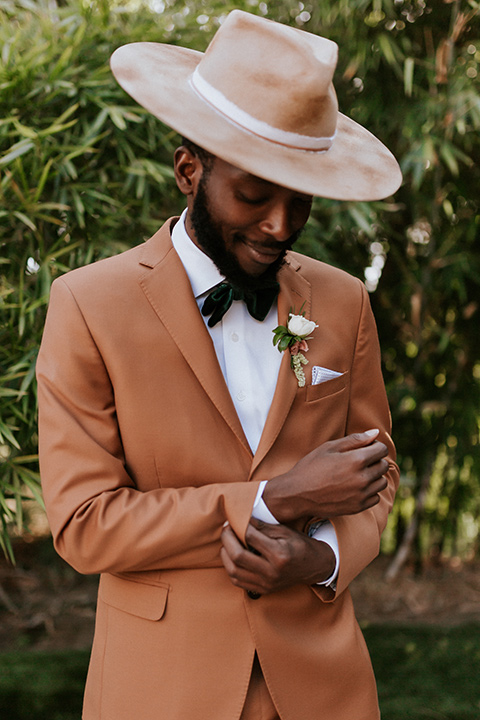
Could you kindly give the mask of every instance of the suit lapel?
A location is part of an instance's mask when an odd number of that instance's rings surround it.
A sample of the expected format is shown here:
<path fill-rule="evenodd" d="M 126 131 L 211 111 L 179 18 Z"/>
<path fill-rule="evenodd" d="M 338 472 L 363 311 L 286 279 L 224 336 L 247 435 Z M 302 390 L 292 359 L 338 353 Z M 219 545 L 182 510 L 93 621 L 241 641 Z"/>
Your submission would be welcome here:
<path fill-rule="evenodd" d="M 289 352 L 284 352 L 280 368 L 278 380 L 272 403 L 261 438 L 252 466 L 251 473 L 257 468 L 274 443 L 284 424 L 298 390 L 298 384 L 290 365 L 290 356 Z M 287 263 L 283 267 L 279 275 L 280 291 L 278 302 L 278 310 L 279 324 L 286 325 L 288 318 L 289 312 L 300 313 L 301 308 L 306 317 L 310 319 L 311 303 L 311 285 L 299 272 L 300 264 L 293 254 L 289 254 Z"/>
<path fill-rule="evenodd" d="M 197 306 L 189 281 L 182 264 L 171 243 L 170 234 L 171 223 L 166 223 L 144 246 L 140 264 L 149 269 L 140 278 L 140 285 L 152 307 L 215 406 L 251 457 L 251 452 L 218 362 L 213 344 Z"/>

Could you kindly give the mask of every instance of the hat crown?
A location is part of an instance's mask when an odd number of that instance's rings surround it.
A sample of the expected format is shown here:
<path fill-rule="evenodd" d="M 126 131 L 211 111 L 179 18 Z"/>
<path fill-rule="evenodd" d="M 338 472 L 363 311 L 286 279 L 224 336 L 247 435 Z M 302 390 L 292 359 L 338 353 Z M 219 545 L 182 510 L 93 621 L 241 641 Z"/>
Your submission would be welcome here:
<path fill-rule="evenodd" d="M 196 71 L 202 80 L 228 101 L 252 118 L 280 131 L 313 138 L 332 138 L 335 133 L 338 109 L 336 96 L 332 81 L 337 59 L 337 45 L 330 40 L 235 9 L 228 16 L 217 32 L 201 60 Z"/>
<path fill-rule="evenodd" d="M 401 183 L 401 171 L 394 157 L 383 144 L 363 127 L 339 112 L 332 82 L 337 56 L 337 45 L 330 40 L 247 13 L 236 10 L 230 13 L 217 32 L 205 54 L 194 50 L 169 44 L 145 42 L 133 43 L 117 48 L 111 59 L 112 70 L 121 86 L 145 108 L 180 134 L 232 165 L 270 182 L 305 193 L 343 200 L 377 200 L 391 195 Z"/>

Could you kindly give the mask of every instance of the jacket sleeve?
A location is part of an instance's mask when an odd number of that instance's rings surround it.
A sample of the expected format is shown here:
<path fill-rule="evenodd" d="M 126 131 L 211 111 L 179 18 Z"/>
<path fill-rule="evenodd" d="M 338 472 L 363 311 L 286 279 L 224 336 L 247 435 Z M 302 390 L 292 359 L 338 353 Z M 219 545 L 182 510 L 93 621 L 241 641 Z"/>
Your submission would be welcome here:
<path fill-rule="evenodd" d="M 381 535 L 386 526 L 388 515 L 392 508 L 399 481 L 399 471 L 395 461 L 396 457 L 395 448 L 391 436 L 391 419 L 381 369 L 380 350 L 376 326 L 367 292 L 362 284 L 362 306 L 352 364 L 350 370 L 351 382 L 346 434 L 361 432 L 368 429 L 378 428 L 380 432 L 378 439 L 387 446 L 389 467 L 386 477 L 388 483 L 387 487 L 380 495 L 380 502 L 369 510 L 353 515 L 343 516 L 332 519 L 339 543 L 340 557 L 340 564 L 335 595 L 330 589 L 322 589 L 318 591 L 323 599 L 330 600 L 342 593 L 352 581 L 379 553 Z"/>
<path fill-rule="evenodd" d="M 208 483 L 208 477 L 199 487 L 162 488 L 140 491 L 129 473 L 117 420 L 115 394 L 106 366 L 79 307 L 65 282 L 61 279 L 54 283 L 42 342 L 37 364 L 39 412 L 39 448 L 42 483 L 47 512 L 57 552 L 81 573 L 146 571 L 167 568 L 213 567 L 221 565 L 219 554 L 222 526 L 227 519 L 238 536 L 242 537 L 249 520 L 258 485 L 254 482 Z"/>

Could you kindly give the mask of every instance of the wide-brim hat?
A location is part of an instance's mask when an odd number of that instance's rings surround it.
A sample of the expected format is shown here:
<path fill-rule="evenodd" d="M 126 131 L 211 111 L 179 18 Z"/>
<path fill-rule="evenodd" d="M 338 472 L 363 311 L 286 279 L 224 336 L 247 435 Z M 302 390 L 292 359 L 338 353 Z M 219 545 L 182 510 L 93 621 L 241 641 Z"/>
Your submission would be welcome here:
<path fill-rule="evenodd" d="M 235 9 L 228 15 L 204 53 L 168 44 L 146 42 L 130 43 L 119 48 L 112 54 L 111 67 L 117 81 L 139 104 L 179 133 L 218 157 L 256 176 L 303 193 L 344 200 L 377 200 L 391 195 L 401 184 L 401 173 L 397 161 L 383 143 L 363 127 L 339 112 L 332 80 L 337 60 L 338 45 L 328 39 Z"/>

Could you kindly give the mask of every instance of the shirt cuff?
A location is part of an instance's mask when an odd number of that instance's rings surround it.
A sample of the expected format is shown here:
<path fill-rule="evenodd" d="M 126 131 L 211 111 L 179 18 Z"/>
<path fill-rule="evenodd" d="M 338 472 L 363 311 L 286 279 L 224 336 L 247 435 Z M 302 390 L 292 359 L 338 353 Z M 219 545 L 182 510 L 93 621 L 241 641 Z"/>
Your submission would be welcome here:
<path fill-rule="evenodd" d="M 311 524 L 309 531 L 309 537 L 311 537 L 318 541 L 322 541 L 329 545 L 334 553 L 336 562 L 334 572 L 327 580 L 315 584 L 333 588 L 331 589 L 336 590 L 336 582 L 339 570 L 339 547 L 335 529 L 330 521 L 326 520 Z"/>
<path fill-rule="evenodd" d="M 252 517 L 260 521 L 270 524 L 280 524 L 279 522 L 270 511 L 267 506 L 262 497 L 265 486 L 268 481 L 265 480 L 261 482 L 258 488 L 252 511 Z"/>

